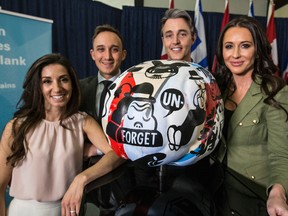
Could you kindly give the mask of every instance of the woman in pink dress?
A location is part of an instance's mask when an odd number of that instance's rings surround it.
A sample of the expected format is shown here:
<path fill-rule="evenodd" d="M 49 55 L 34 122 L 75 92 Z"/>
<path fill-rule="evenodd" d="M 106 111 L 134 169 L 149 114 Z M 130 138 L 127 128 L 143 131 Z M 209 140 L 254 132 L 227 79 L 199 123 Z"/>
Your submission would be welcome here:
<path fill-rule="evenodd" d="M 34 62 L 27 73 L 23 86 L 24 90 L 18 104 L 18 108 L 12 120 L 7 123 L 2 135 L 0 147 L 0 215 L 20 216 L 66 216 L 78 214 L 85 185 L 97 178 L 102 176 L 121 164 L 123 160 L 118 157 L 111 148 L 99 124 L 91 117 L 85 113 L 78 111 L 80 100 L 80 90 L 76 72 L 69 60 L 59 54 L 47 54 Z M 86 137 L 100 150 L 105 154 L 100 161 L 93 166 L 83 171 L 82 166 L 84 141 Z M 15 198 L 11 201 L 7 212 L 4 195 L 8 184 L 10 184 L 10 195 Z"/>

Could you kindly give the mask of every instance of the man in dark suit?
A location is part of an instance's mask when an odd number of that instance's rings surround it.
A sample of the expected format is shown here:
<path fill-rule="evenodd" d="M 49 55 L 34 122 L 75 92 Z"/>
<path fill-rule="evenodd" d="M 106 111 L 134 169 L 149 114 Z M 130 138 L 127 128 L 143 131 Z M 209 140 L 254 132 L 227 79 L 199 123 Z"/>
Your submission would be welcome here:
<path fill-rule="evenodd" d="M 84 111 L 93 116 L 100 123 L 99 107 L 100 103 L 100 99 L 101 93 L 104 87 L 102 82 L 106 80 L 113 81 L 121 74 L 120 67 L 122 62 L 126 57 L 126 50 L 124 49 L 123 40 L 118 30 L 108 25 L 96 26 L 94 34 L 92 38 L 92 43 L 93 47 L 90 51 L 91 57 L 95 63 L 98 70 L 98 74 L 81 80 L 80 81 L 82 93 L 82 101 L 81 105 L 80 110 Z"/>
<path fill-rule="evenodd" d="M 215 168 L 211 168 L 210 157 L 206 157 L 195 164 L 188 166 L 181 167 L 170 165 L 166 165 L 159 167 L 153 167 L 143 166 L 139 163 L 134 163 L 134 169 L 136 186 L 140 186 L 145 188 L 144 190 L 136 189 L 129 193 L 129 199 L 135 201 L 135 206 L 139 205 L 138 194 L 144 201 L 145 198 L 150 196 L 149 203 L 152 203 L 153 199 L 158 199 L 152 196 L 149 188 L 158 189 L 162 193 L 158 200 L 160 204 L 163 202 L 168 205 L 168 197 L 170 191 L 176 190 L 178 202 L 182 209 L 182 215 L 191 215 L 213 215 L 215 212 L 213 201 L 212 202 L 213 191 L 218 185 L 218 179 L 211 181 L 210 176 L 216 177 L 213 172 L 219 171 Z M 175 9 L 171 9 L 166 11 L 161 21 L 161 30 L 162 42 L 169 60 L 180 60 L 189 62 L 192 61 L 190 53 L 191 53 L 191 47 L 195 41 L 196 37 L 196 31 L 190 16 L 185 10 Z M 181 191 L 178 186 L 181 188 L 192 197 L 194 202 L 190 201 L 184 204 L 185 196 L 181 196 Z M 151 212 L 154 211 L 153 206 L 148 206 L 147 208 L 151 207 Z M 167 192 L 167 200 L 165 200 L 165 192 Z M 188 204 L 189 207 L 187 209 L 183 207 Z M 130 213 L 131 209 L 126 209 Z M 196 206 L 192 207 L 191 203 Z M 121 211 L 120 207 L 117 211 Z"/>
<path fill-rule="evenodd" d="M 90 51 L 91 57 L 95 63 L 99 74 L 80 80 L 82 95 L 80 110 L 84 111 L 95 118 L 101 126 L 101 106 L 103 106 L 101 99 L 101 95 L 105 87 L 107 80 L 109 85 L 121 74 L 120 67 L 122 62 L 126 57 L 126 49 L 125 51 L 122 37 L 117 29 L 109 25 L 101 25 L 96 27 L 92 39 L 92 48 Z M 112 192 L 114 187 L 112 183 L 98 189 L 90 196 L 94 202 L 99 206 L 105 209 L 107 209 L 115 207 L 115 200 L 120 196 L 119 192 Z M 84 150 L 84 158 L 89 158 L 94 155 L 94 159 L 101 157 L 102 153 L 92 145 L 86 142 Z"/>

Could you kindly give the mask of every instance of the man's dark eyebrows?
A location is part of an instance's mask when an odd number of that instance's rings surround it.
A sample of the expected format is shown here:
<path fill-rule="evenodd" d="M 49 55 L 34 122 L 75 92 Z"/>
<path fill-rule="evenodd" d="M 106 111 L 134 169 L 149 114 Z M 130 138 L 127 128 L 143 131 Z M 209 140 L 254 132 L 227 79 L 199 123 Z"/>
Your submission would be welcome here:
<path fill-rule="evenodd" d="M 185 29 L 181 29 L 177 32 L 179 33 L 183 33 L 182 32 L 188 33 L 189 31 Z"/>
<path fill-rule="evenodd" d="M 101 44 L 100 44 L 95 47 L 97 48 L 103 48 L 105 46 Z"/>
<path fill-rule="evenodd" d="M 162 33 L 165 34 L 170 34 L 174 32 L 172 30 L 168 30 L 168 31 Z"/>
<path fill-rule="evenodd" d="M 177 34 L 182 33 L 189 33 L 189 31 L 185 29 L 181 29 L 177 31 Z M 171 30 L 169 30 L 163 33 L 164 35 L 169 34 L 173 34 L 173 31 Z"/>
<path fill-rule="evenodd" d="M 121 46 L 114 44 L 110 47 L 113 48 L 121 48 L 119 47 Z"/>
<path fill-rule="evenodd" d="M 115 44 L 114 44 L 110 46 L 109 49 L 114 48 L 120 48 L 120 46 Z M 103 48 L 107 47 L 103 44 L 100 44 L 95 47 L 97 48 Z"/>

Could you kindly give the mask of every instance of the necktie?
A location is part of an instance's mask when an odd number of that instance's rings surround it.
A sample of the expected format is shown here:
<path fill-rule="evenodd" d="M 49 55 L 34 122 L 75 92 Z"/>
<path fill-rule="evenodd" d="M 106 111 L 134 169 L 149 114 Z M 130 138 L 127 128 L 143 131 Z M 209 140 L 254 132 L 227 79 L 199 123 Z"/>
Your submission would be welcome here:
<path fill-rule="evenodd" d="M 105 80 L 101 82 L 104 86 L 103 90 L 100 97 L 99 110 L 99 117 L 100 121 L 101 121 L 103 109 L 105 100 L 105 97 L 108 91 L 108 87 L 111 85 L 112 81 L 106 80 Z"/>

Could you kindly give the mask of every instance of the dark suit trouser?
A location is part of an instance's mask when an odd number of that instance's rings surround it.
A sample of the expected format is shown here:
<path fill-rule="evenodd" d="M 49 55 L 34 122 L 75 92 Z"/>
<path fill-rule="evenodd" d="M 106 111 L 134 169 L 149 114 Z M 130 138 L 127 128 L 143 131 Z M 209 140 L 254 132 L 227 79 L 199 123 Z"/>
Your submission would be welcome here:
<path fill-rule="evenodd" d="M 225 179 L 223 187 L 221 191 L 218 195 L 218 201 L 221 200 L 217 205 L 221 212 L 219 215 L 223 216 L 227 216 L 231 215 L 236 216 L 268 216 L 266 205 L 266 201 L 260 198 L 254 193 L 249 188 L 238 181 L 230 175 L 226 173 L 225 175 Z"/>

